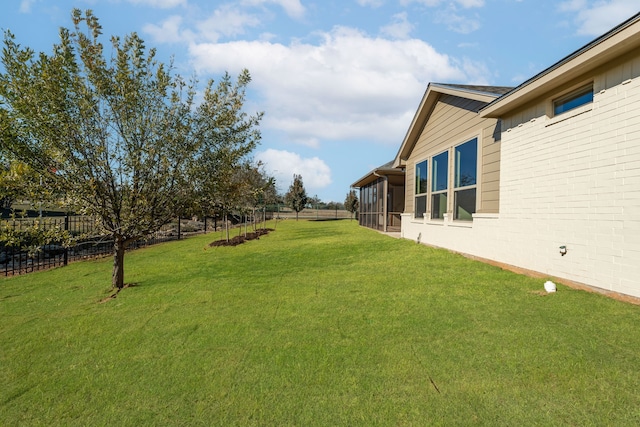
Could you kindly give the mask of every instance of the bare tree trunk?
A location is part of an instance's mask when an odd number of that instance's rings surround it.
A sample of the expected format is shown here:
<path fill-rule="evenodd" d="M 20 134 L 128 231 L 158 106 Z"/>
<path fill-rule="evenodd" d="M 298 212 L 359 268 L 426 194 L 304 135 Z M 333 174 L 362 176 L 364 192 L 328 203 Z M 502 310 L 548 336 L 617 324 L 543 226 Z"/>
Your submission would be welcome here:
<path fill-rule="evenodd" d="M 226 240 L 228 243 L 230 239 L 229 230 L 229 222 L 227 213 L 224 214 L 224 219 L 226 231 Z"/>
<path fill-rule="evenodd" d="M 124 236 L 116 235 L 114 239 L 114 257 L 112 277 L 112 286 L 114 289 L 121 290 L 124 286 L 124 266 L 125 244 Z"/>
<path fill-rule="evenodd" d="M 278 208 L 278 213 L 276 215 L 275 219 L 274 230 L 278 229 L 277 228 L 277 226 L 279 215 L 279 210 Z"/>

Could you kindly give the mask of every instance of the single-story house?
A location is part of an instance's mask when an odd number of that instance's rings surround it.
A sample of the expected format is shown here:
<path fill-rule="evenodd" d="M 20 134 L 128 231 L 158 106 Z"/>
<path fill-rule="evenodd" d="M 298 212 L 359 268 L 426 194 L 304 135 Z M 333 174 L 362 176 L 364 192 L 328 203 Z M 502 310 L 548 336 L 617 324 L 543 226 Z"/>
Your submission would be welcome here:
<path fill-rule="evenodd" d="M 400 233 L 406 238 L 614 292 L 640 297 L 640 18 L 638 14 L 515 88 L 499 88 L 430 84 L 391 167 L 405 171 L 405 201 Z"/>

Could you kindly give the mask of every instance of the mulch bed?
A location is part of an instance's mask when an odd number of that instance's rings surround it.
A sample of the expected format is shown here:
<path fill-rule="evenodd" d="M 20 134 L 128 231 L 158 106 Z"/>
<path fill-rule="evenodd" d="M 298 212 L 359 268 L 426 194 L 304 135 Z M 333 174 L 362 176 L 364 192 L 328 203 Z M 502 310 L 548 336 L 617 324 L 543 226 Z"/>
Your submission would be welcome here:
<path fill-rule="evenodd" d="M 255 232 L 249 232 L 245 235 L 235 236 L 228 241 L 225 239 L 218 240 L 213 242 L 209 244 L 210 247 L 227 246 L 236 246 L 241 244 L 247 241 L 258 239 L 263 235 L 265 235 L 274 230 L 275 229 L 268 228 L 266 229 L 259 229 Z"/>

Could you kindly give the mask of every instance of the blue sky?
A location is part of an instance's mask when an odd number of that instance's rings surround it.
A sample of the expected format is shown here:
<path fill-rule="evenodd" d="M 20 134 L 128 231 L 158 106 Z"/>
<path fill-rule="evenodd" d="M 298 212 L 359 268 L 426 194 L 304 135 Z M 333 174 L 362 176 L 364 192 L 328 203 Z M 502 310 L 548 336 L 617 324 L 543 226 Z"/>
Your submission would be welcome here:
<path fill-rule="evenodd" d="M 99 17 L 105 36 L 139 33 L 149 46 L 157 47 L 159 57 L 167 63 L 173 56 L 177 72 L 185 76 L 196 75 L 201 82 L 219 78 L 226 70 L 235 75 L 243 68 L 248 68 L 253 78 L 248 95 L 247 112 L 265 111 L 261 127 L 263 139 L 255 155 L 277 179 L 281 190 L 288 188 L 294 173 L 301 174 L 308 193 L 327 201 L 343 201 L 351 183 L 372 169 L 394 158 L 429 82 L 516 86 L 640 11 L 639 0 L 243 0 L 237 1 L 177 0 L 2 0 L 0 7 L 0 29 L 13 31 L 19 43 L 47 53 L 57 40 L 59 26 L 70 27 L 71 8 L 90 9 Z"/>

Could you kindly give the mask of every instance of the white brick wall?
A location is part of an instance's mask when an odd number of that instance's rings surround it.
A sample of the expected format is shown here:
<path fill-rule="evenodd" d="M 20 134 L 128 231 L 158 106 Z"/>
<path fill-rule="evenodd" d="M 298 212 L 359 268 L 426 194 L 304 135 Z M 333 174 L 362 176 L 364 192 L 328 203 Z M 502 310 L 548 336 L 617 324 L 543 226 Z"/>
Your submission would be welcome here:
<path fill-rule="evenodd" d="M 544 115 L 546 100 L 542 100 L 528 110 L 503 120 L 500 183 L 500 214 L 476 216 L 471 227 L 456 227 L 450 220 L 436 226 L 428 221 L 414 221 L 409 214 L 402 217 L 403 237 L 415 240 L 420 233 L 422 242 L 495 260 L 605 289 L 640 297 L 640 59 L 635 59 L 595 77 L 594 102 L 588 107 L 564 114 L 562 120 L 549 118 Z M 567 246 L 568 254 L 562 257 L 558 249 L 563 245 Z"/>

